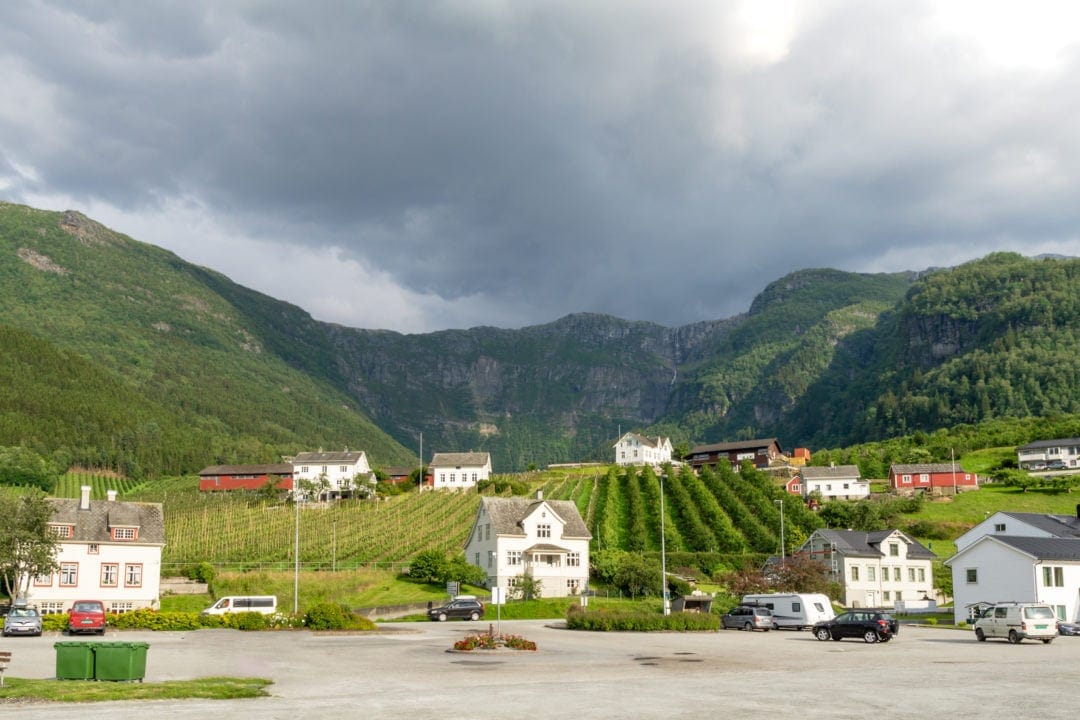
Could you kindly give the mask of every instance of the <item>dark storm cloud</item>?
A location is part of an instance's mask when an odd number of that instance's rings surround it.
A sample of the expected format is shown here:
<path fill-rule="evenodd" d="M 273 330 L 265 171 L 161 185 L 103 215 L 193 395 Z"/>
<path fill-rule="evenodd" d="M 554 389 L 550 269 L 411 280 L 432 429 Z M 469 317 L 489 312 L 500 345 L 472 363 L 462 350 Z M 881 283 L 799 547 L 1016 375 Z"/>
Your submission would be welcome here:
<path fill-rule="evenodd" d="M 1077 250 L 1077 142 L 1070 120 L 1078 102 L 1070 80 L 1075 53 L 1052 72 L 988 68 L 974 47 L 931 26 L 929 6 L 864 3 L 815 5 L 764 51 L 754 51 L 740 13 L 755 4 L 491 2 L 11 3 L 0 10 L 0 70 L 13 81 L 0 100 L 0 192 L 14 199 L 51 195 L 108 204 L 129 215 L 162 212 L 177 203 L 195 205 L 227 233 L 310 249 L 334 248 L 396 284 L 425 295 L 426 327 L 545 322 L 572 311 L 596 311 L 671 325 L 740 313 L 767 282 L 800 267 L 830 266 L 853 270 L 904 270 L 963 260 L 1003 247 L 1026 251 L 1034 242 Z M 222 242 L 214 266 L 226 271 L 241 260 Z M 335 321 L 368 326 L 344 312 Z"/>

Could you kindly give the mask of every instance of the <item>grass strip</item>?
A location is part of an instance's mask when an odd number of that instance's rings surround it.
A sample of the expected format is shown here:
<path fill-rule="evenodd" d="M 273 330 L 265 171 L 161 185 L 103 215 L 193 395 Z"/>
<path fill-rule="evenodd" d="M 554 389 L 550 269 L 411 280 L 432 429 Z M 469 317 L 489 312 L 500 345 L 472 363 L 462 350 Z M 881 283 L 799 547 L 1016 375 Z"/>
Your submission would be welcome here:
<path fill-rule="evenodd" d="M 262 678 L 212 677 L 184 680 L 145 683 L 141 682 L 121 682 L 81 680 L 27 679 L 7 677 L 0 691 L 0 705 L 13 701 L 64 702 L 94 702 L 123 700 L 196 699 L 233 699 L 269 696 L 268 686 L 274 681 Z"/>

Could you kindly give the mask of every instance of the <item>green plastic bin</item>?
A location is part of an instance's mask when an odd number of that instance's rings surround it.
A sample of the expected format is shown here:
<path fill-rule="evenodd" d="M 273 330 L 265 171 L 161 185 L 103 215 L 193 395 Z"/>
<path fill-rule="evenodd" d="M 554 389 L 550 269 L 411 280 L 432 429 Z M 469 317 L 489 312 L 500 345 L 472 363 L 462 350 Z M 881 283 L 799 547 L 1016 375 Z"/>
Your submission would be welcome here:
<path fill-rule="evenodd" d="M 108 681 L 142 681 L 145 675 L 146 655 L 149 644 L 142 642 L 99 642 L 93 643 L 94 661 L 94 679 Z"/>
<path fill-rule="evenodd" d="M 83 642 L 62 641 L 53 643 L 56 651 L 56 679 L 61 680 L 86 680 L 94 678 L 94 655 L 92 647 L 93 643 Z"/>

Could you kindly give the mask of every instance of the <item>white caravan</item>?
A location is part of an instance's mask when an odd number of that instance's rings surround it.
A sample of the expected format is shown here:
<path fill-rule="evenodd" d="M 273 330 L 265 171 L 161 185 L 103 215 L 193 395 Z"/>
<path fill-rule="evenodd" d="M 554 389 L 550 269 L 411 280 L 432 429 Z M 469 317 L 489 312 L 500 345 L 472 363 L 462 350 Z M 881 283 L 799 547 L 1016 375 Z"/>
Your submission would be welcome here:
<path fill-rule="evenodd" d="M 832 620 L 835 616 L 831 602 L 825 594 L 772 593 L 774 594 L 753 594 L 743 595 L 742 603 L 762 605 L 771 609 L 777 629 L 786 628 L 801 630 L 821 621 Z"/>

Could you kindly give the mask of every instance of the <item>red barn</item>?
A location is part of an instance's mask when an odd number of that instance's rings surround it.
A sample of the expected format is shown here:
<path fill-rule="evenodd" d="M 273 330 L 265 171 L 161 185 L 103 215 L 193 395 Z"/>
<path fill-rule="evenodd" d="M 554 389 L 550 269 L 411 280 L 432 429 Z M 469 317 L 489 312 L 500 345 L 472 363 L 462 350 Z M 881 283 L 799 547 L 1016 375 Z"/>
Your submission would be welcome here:
<path fill-rule="evenodd" d="M 293 466 L 287 462 L 279 464 L 253 465 L 227 465 L 211 466 L 200 471 L 199 490 L 204 491 L 254 490 L 265 486 L 272 476 L 278 479 L 276 487 L 280 490 L 291 490 L 293 486 Z"/>
<path fill-rule="evenodd" d="M 895 464 L 890 467 L 889 478 L 890 487 L 901 493 L 909 493 L 919 490 L 936 494 L 956 494 L 963 491 L 979 489 L 977 474 L 964 471 L 957 463 L 929 463 L 927 464 Z"/>

